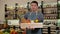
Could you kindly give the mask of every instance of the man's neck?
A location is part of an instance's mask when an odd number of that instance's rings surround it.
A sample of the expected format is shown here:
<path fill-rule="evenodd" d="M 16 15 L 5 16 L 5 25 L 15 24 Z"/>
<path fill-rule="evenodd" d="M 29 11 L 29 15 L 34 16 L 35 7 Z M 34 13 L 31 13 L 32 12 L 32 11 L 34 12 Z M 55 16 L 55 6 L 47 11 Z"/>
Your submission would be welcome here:
<path fill-rule="evenodd" d="M 30 12 L 38 12 L 38 10 L 33 10 Z"/>

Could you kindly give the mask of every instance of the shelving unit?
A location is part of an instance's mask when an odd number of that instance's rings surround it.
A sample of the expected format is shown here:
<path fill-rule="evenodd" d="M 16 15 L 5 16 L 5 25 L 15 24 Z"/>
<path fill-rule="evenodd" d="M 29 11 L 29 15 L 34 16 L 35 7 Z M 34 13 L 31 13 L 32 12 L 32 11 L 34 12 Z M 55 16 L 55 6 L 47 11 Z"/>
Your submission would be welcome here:
<path fill-rule="evenodd" d="M 43 8 L 44 20 L 44 25 L 45 25 L 43 29 L 43 34 L 56 34 L 56 30 L 57 20 L 58 13 L 57 12 L 57 3 L 55 6 L 54 4 L 50 5 L 44 5 L 43 3 Z M 48 31 L 48 27 L 50 27 L 50 31 Z M 52 5 L 53 5 L 53 6 L 52 7 Z M 44 6 L 45 6 L 45 7 L 44 8 Z"/>

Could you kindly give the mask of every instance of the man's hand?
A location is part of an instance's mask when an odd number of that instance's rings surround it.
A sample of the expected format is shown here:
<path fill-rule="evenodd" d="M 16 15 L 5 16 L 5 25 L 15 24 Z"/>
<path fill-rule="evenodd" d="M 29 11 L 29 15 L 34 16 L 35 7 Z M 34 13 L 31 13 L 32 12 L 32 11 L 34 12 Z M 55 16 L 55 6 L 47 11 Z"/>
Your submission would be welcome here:
<path fill-rule="evenodd" d="M 26 31 L 26 28 L 22 28 L 22 30 Z"/>
<path fill-rule="evenodd" d="M 30 26 L 26 28 L 29 29 L 34 30 L 36 28 L 31 28 Z"/>

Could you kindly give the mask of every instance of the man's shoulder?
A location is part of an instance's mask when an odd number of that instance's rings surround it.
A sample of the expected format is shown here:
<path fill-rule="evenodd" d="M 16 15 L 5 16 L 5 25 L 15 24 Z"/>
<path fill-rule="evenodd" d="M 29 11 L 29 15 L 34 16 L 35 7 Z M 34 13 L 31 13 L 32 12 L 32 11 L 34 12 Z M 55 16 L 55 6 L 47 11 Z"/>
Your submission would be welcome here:
<path fill-rule="evenodd" d="M 30 13 L 31 12 L 27 12 L 26 14 L 25 12 L 25 15 L 29 15 Z"/>

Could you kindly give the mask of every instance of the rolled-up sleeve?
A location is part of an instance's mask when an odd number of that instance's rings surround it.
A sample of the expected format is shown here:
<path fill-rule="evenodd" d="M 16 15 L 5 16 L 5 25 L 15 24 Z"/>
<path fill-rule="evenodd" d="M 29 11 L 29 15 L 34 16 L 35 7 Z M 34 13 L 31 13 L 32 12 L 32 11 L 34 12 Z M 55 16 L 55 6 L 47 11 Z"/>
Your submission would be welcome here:
<path fill-rule="evenodd" d="M 26 19 L 28 19 L 28 14 L 25 14 L 24 17 Z"/>

